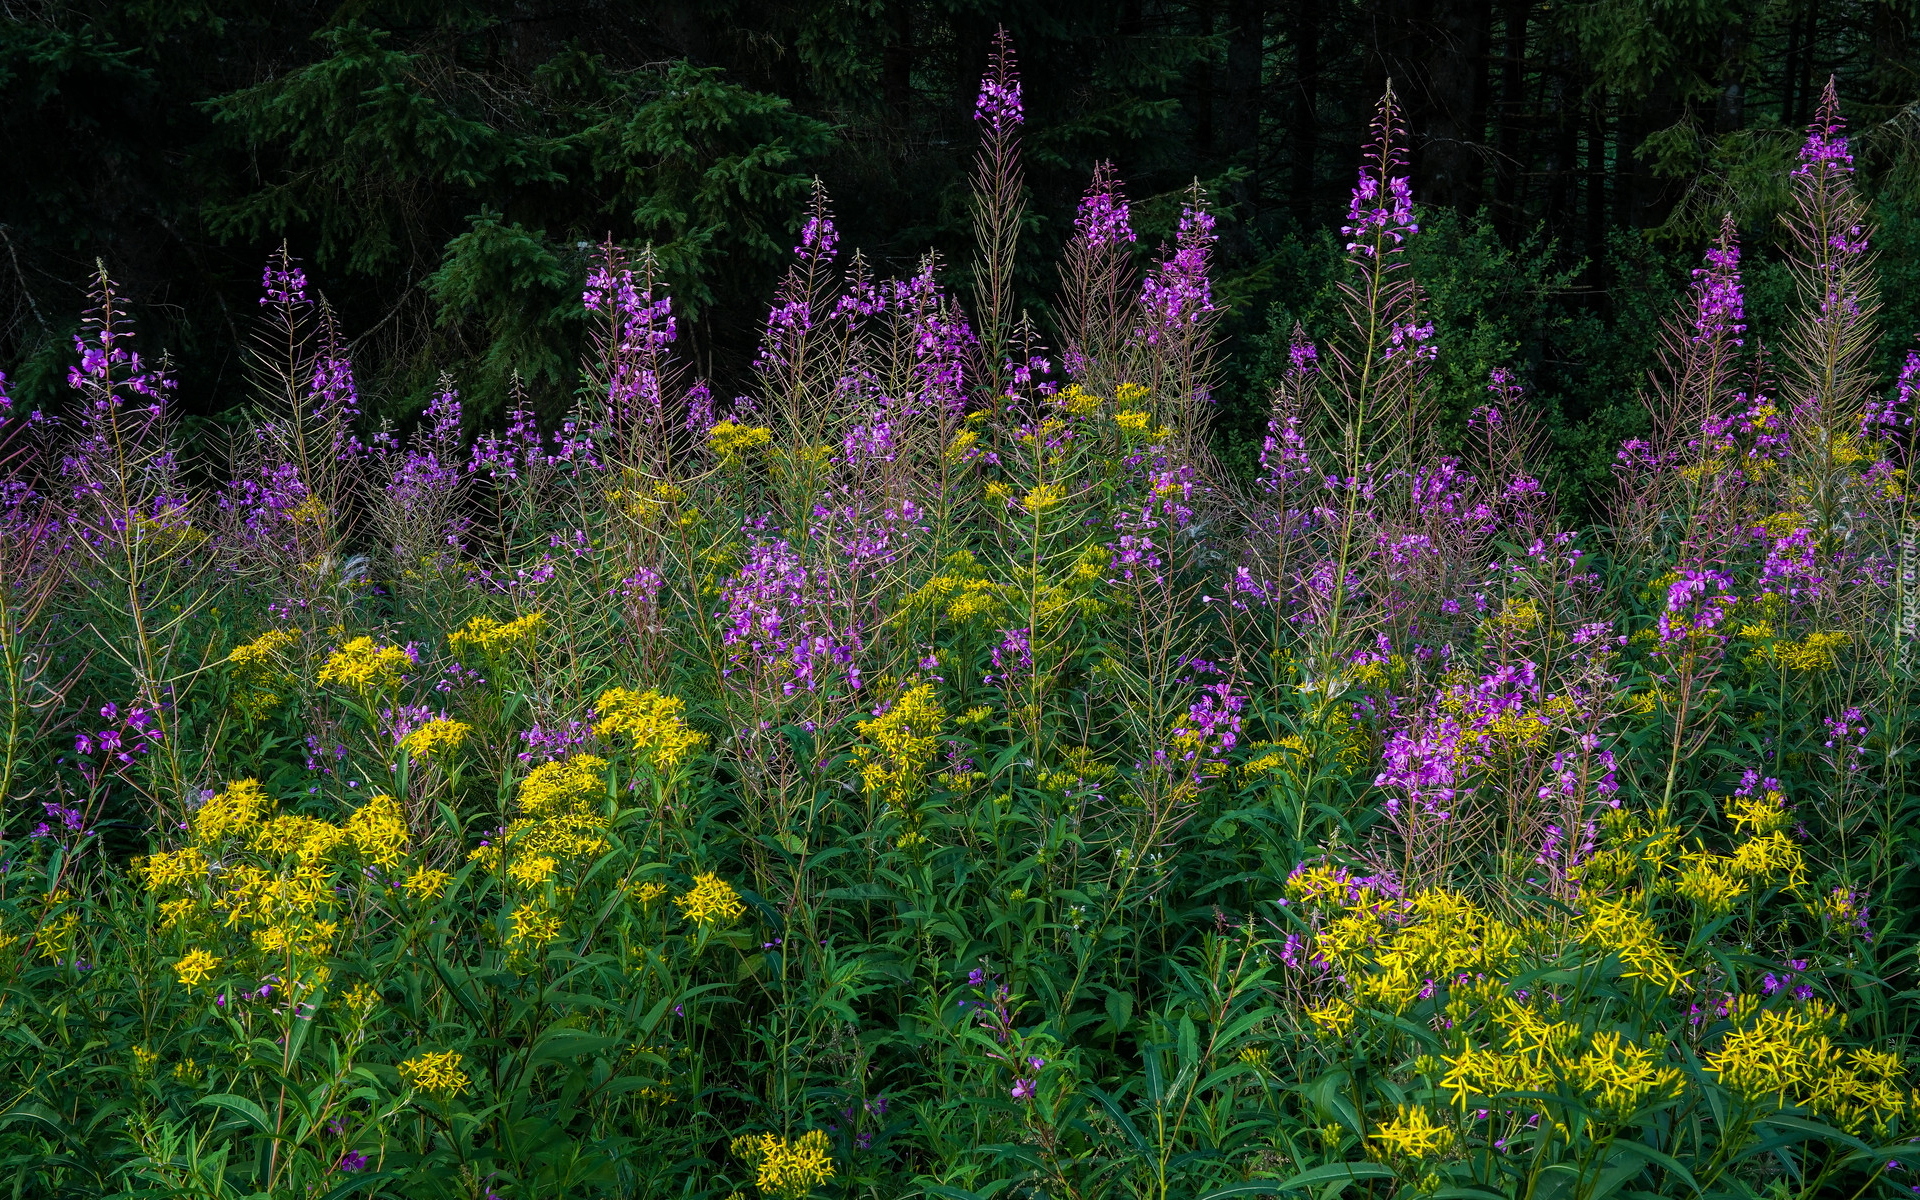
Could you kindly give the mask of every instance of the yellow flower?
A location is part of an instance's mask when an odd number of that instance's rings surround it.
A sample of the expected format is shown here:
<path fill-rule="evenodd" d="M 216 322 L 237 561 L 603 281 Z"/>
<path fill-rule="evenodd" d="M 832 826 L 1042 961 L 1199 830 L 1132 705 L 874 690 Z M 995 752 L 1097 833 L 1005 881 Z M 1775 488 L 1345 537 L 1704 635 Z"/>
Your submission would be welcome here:
<path fill-rule="evenodd" d="M 1123 382 L 1118 386 L 1115 396 L 1115 404 L 1125 407 L 1130 407 L 1143 401 L 1151 395 L 1151 389 L 1143 385 L 1132 382 Z"/>
<path fill-rule="evenodd" d="M 1424 1158 L 1444 1152 L 1454 1141 L 1454 1132 L 1450 1126 L 1433 1122 L 1423 1105 L 1398 1105 L 1395 1119 L 1381 1123 L 1371 1137 L 1389 1153 L 1412 1158 Z"/>
<path fill-rule="evenodd" d="M 429 759 L 457 751 L 465 742 L 471 731 L 471 726 L 464 722 L 442 718 L 438 718 L 427 722 L 407 734 L 399 744 L 413 757 Z"/>
<path fill-rule="evenodd" d="M 522 811 L 535 818 L 551 817 L 582 809 L 590 800 L 604 795 L 606 787 L 604 773 L 607 761 L 594 755 L 576 754 L 565 760 L 545 763 L 536 768 L 520 783 L 519 806 Z"/>
<path fill-rule="evenodd" d="M 139 861 L 136 870 L 142 877 L 145 886 L 150 892 L 185 886 L 203 881 L 207 876 L 208 861 L 198 848 L 189 847 L 180 850 L 152 855 Z"/>
<path fill-rule="evenodd" d="M 342 998 L 347 1009 L 364 1020 L 380 1002 L 380 993 L 367 982 L 363 981 L 355 984 Z"/>
<path fill-rule="evenodd" d="M 643 906 L 650 906 L 669 891 L 666 885 L 655 881 L 641 881 L 629 884 L 626 890 L 628 896 L 635 902 Z"/>
<path fill-rule="evenodd" d="M 192 817 L 192 831 L 196 841 L 203 845 L 215 842 L 227 836 L 248 833 L 260 822 L 273 803 L 257 780 L 249 779 L 232 783 L 200 807 Z"/>
<path fill-rule="evenodd" d="M 682 700 L 653 691 L 637 693 L 625 688 L 613 688 L 602 693 L 596 705 L 596 711 L 601 717 L 593 732 L 602 738 L 620 734 L 629 737 L 640 754 L 656 771 L 669 772 L 686 762 L 691 753 L 707 744 L 706 736 L 691 729 L 684 720 L 685 704 Z"/>
<path fill-rule="evenodd" d="M 1746 894 L 1747 889 L 1744 883 L 1726 873 L 1727 860 L 1714 855 L 1702 853 L 1686 855 L 1674 884 L 1674 893 L 1692 902 L 1711 915 L 1723 915 L 1731 911 L 1733 904 Z"/>
<path fill-rule="evenodd" d="M 248 674 L 269 674 L 276 670 L 281 652 L 299 643 L 299 634 L 290 630 L 269 630 L 248 643 L 238 647 L 229 654 L 227 661 L 235 671 Z"/>
<path fill-rule="evenodd" d="M 441 896 L 451 879 L 451 874 L 443 870 L 420 867 L 411 872 L 404 881 L 404 889 L 416 899 L 429 901 L 436 900 Z"/>
<path fill-rule="evenodd" d="M 508 942 L 515 947 L 544 945 L 557 939 L 562 931 L 562 921 L 559 914 L 547 912 L 539 903 L 529 902 L 517 907 L 511 915 L 512 929 Z"/>
<path fill-rule="evenodd" d="M 53 960 L 63 959 L 71 952 L 80 922 L 80 913 L 68 910 L 46 921 L 35 933 L 34 940 L 38 952 L 41 957 Z"/>
<path fill-rule="evenodd" d="M 542 885 L 553 877 L 557 864 L 553 857 L 542 855 L 522 855 L 513 859 L 507 873 L 513 881 L 523 887 L 532 888 Z"/>
<path fill-rule="evenodd" d="M 1790 641 L 1780 641 L 1773 646 L 1773 653 L 1790 669 L 1803 672 L 1820 672 L 1832 669 L 1836 664 L 1838 652 L 1851 643 L 1850 635 L 1840 631 L 1819 631 L 1808 634 L 1797 643 Z"/>
<path fill-rule="evenodd" d="M 305 500 L 285 513 L 286 519 L 296 525 L 323 523 L 330 514 L 329 509 L 317 494 L 310 494 Z"/>
<path fill-rule="evenodd" d="M 455 1052 L 422 1053 L 399 1064 L 397 1070 L 402 1079 L 412 1088 L 444 1099 L 467 1092 L 472 1081 L 462 1068 L 464 1060 L 463 1055 Z"/>
<path fill-rule="evenodd" d="M 796 1200 L 834 1177 L 834 1169 L 827 1153 L 828 1142 L 824 1131 L 812 1130 L 791 1141 L 772 1134 L 750 1135 L 736 1138 L 731 1145 L 732 1153 L 756 1171 L 756 1185 L 764 1196 L 778 1197 L 782 1200 Z"/>
<path fill-rule="evenodd" d="M 406 847 L 408 832 L 404 813 L 397 801 L 389 795 L 381 794 L 373 797 L 349 818 L 345 826 L 345 833 L 358 851 L 382 866 L 391 866 L 398 862 Z"/>
<path fill-rule="evenodd" d="M 1064 410 L 1073 415 L 1082 416 L 1094 411 L 1103 401 L 1099 395 L 1086 391 L 1078 384 L 1071 384 L 1056 395 L 1055 400 Z"/>
<path fill-rule="evenodd" d="M 249 842 L 250 849 L 278 857 L 294 854 L 302 861 L 323 859 L 347 840 L 347 833 L 341 828 L 315 818 L 293 815 L 273 817 L 260 827 Z"/>
<path fill-rule="evenodd" d="M 934 684 L 925 683 L 908 690 L 885 714 L 858 723 L 857 729 L 871 744 L 854 748 L 866 793 L 907 813 L 925 786 L 924 773 L 938 749 L 938 734 L 947 714 L 935 698 Z"/>
<path fill-rule="evenodd" d="M 221 964 L 221 959 L 202 948 L 195 948 L 175 963 L 175 970 L 180 983 L 191 989 L 203 983 L 217 971 Z"/>
<path fill-rule="evenodd" d="M 738 467 L 748 452 L 772 444 L 772 431 L 768 428 L 738 424 L 728 419 L 715 424 L 708 434 L 709 447 L 719 456 L 724 466 L 730 469 Z"/>
<path fill-rule="evenodd" d="M 1781 792 L 1770 790 L 1760 795 L 1732 796 L 1727 799 L 1727 815 L 1737 830 L 1759 835 L 1782 831 L 1790 827 L 1793 821 L 1792 813 L 1785 807 L 1785 798 Z"/>
<path fill-rule="evenodd" d="M 449 646 L 456 653 L 476 652 L 486 657 L 497 658 L 522 643 L 531 642 L 545 627 L 545 618 L 542 612 L 532 612 L 504 624 L 489 616 L 475 616 L 463 628 L 449 635 Z"/>
<path fill-rule="evenodd" d="M 183 925 L 195 914 L 199 903 L 197 899 L 189 897 L 164 902 L 160 905 L 161 923 L 161 930 L 169 930 Z"/>
<path fill-rule="evenodd" d="M 1331 999 L 1323 1006 L 1306 1010 L 1306 1014 L 1324 1035 L 1335 1038 L 1344 1038 L 1352 1026 L 1358 1012 L 1351 1003 L 1343 998 L 1336 997 Z"/>
<path fill-rule="evenodd" d="M 1066 499 L 1066 490 L 1059 484 L 1043 484 L 1035 487 L 1029 491 L 1021 502 L 1027 511 L 1036 515 L 1056 507 Z"/>
<path fill-rule="evenodd" d="M 958 465 L 965 462 L 978 441 L 978 435 L 974 430 L 962 429 L 955 434 L 943 451 L 943 461 L 949 465 Z"/>
<path fill-rule="evenodd" d="M 1629 1043 L 1616 1031 L 1595 1032 L 1585 1053 L 1568 1063 L 1568 1074 L 1573 1083 L 1588 1096 L 1589 1106 L 1604 1119 L 1623 1122 L 1637 1113 L 1646 1103 L 1676 1094 L 1683 1084 L 1681 1073 L 1674 1067 L 1657 1065 L 1653 1050 Z"/>
<path fill-rule="evenodd" d="M 1624 968 L 1622 976 L 1645 978 L 1671 995 L 1691 972 L 1681 970 L 1671 957 L 1652 921 L 1634 905 L 1631 898 L 1603 898 L 1594 900 L 1585 915 L 1584 941 L 1617 954 Z"/>
<path fill-rule="evenodd" d="M 143 1046 L 137 1046 L 132 1049 L 135 1061 L 135 1073 L 137 1077 L 146 1078 L 151 1077 L 160 1058 L 159 1053 Z"/>
<path fill-rule="evenodd" d="M 406 651 L 398 647 L 377 645 L 371 637 L 363 636 L 352 640 L 331 655 L 320 671 L 317 681 L 322 685 L 337 684 L 362 692 L 392 688 L 400 684 L 402 673 L 412 668 L 413 661 Z"/>
<path fill-rule="evenodd" d="M 686 919 L 698 926 L 738 920 L 745 912 L 744 905 L 733 887 L 713 873 L 705 873 L 695 877 L 693 889 L 675 899 L 674 903 Z"/>
<path fill-rule="evenodd" d="M 1725 861 L 1727 873 L 1735 878 L 1768 880 L 1785 875 L 1788 887 L 1797 891 L 1805 882 L 1806 861 L 1799 847 L 1784 833 L 1777 830 L 1742 842 Z"/>
<path fill-rule="evenodd" d="M 1840 1016 L 1822 1002 L 1814 1001 L 1803 1007 L 1761 1010 L 1750 1026 L 1726 1033 L 1719 1048 L 1705 1055 L 1705 1064 L 1727 1088 L 1751 1103 L 1770 1099 L 1775 1105 L 1786 1106 L 1814 1092 L 1839 1065 L 1841 1054 L 1833 1045 L 1829 1033 L 1840 1026 Z"/>

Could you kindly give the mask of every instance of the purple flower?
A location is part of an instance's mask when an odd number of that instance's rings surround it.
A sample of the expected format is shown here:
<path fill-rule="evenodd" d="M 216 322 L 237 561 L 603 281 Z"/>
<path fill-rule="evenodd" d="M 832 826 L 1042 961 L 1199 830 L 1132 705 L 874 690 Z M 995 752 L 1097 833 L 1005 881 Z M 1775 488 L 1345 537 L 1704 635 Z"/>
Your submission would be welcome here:
<path fill-rule="evenodd" d="M 1147 322 L 1139 334 L 1149 345 L 1159 345 L 1171 335 L 1184 335 L 1198 327 L 1207 315 L 1215 312 L 1208 273 L 1211 247 L 1215 241 L 1213 216 L 1193 202 L 1183 206 L 1174 245 L 1142 283 L 1140 303 Z"/>
<path fill-rule="evenodd" d="M 1730 216 L 1723 221 L 1718 240 L 1705 254 L 1707 267 L 1694 269 L 1692 290 L 1695 308 L 1691 339 L 1695 345 L 1723 340 L 1737 346 L 1743 344 L 1740 335 L 1745 331 L 1742 284 L 1738 268 L 1740 254 L 1735 227 Z"/>
<path fill-rule="evenodd" d="M 307 280 L 304 273 L 283 250 L 276 261 L 270 261 L 263 274 L 263 296 L 258 303 L 263 306 L 277 305 L 291 306 L 308 304 L 306 293 Z"/>
<path fill-rule="evenodd" d="M 1346 251 L 1363 258 L 1374 258 L 1403 244 L 1407 237 L 1420 232 L 1414 216 L 1402 145 L 1405 139 L 1399 124 L 1399 111 L 1390 92 L 1383 100 L 1373 123 L 1372 138 L 1351 196 L 1347 220 L 1341 231 L 1347 238 Z"/>
<path fill-rule="evenodd" d="M 369 1160 L 363 1153 L 350 1150 L 342 1154 L 336 1165 L 336 1170 L 343 1173 L 353 1173 L 361 1171 L 367 1167 Z"/>
<path fill-rule="evenodd" d="M 1095 185 L 1090 188 L 1079 204 L 1075 224 L 1077 236 L 1091 249 L 1102 250 L 1133 244 L 1136 239 L 1130 221 L 1128 204 L 1115 188 L 1101 186 L 1097 175 Z"/>
<path fill-rule="evenodd" d="M 1030 1099 L 1033 1095 L 1035 1090 L 1034 1080 L 1026 1078 L 1021 1078 L 1016 1080 L 1011 1089 L 1012 1098 L 1023 1101 Z"/>
<path fill-rule="evenodd" d="M 974 113 L 975 120 L 985 123 L 994 136 L 1001 136 L 1018 128 L 1024 121 L 1021 86 L 1014 54 L 1007 32 L 1003 28 L 997 31 L 988 73 L 982 78 Z"/>
<path fill-rule="evenodd" d="M 1833 173 L 1852 174 L 1855 162 L 1849 151 L 1844 122 L 1839 113 L 1839 104 L 1835 82 L 1831 77 L 1824 90 L 1815 115 L 1799 154 L 1799 163 L 1790 174 L 1797 179 L 1823 179 Z"/>

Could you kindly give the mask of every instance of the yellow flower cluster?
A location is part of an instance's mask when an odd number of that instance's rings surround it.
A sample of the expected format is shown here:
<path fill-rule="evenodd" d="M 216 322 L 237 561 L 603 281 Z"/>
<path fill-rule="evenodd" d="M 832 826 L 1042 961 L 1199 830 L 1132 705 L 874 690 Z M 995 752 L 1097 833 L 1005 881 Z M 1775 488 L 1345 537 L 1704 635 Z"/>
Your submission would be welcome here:
<path fill-rule="evenodd" d="M 194 948 L 175 964 L 175 972 L 181 984 L 189 989 L 198 987 L 209 979 L 220 967 L 222 960 L 204 949 Z"/>
<path fill-rule="evenodd" d="M 1851 643 L 1850 635 L 1841 631 L 1817 631 L 1809 633 L 1799 641 L 1782 640 L 1773 643 L 1772 652 L 1789 670 L 1812 673 L 1830 670 L 1836 665 L 1838 653 Z"/>
<path fill-rule="evenodd" d="M 595 706 L 600 718 L 593 732 L 603 738 L 620 735 L 630 738 L 636 750 L 657 772 L 671 772 L 686 762 L 692 753 L 707 744 L 706 736 L 690 728 L 684 718 L 685 702 L 652 690 L 638 694 L 624 687 L 604 691 Z"/>
<path fill-rule="evenodd" d="M 293 856 L 302 861 L 320 861 L 350 839 L 341 827 L 314 818 L 296 815 L 279 815 L 265 821 L 250 839 L 249 848 L 258 852 L 276 857 Z"/>
<path fill-rule="evenodd" d="M 1527 598 L 1519 600 L 1508 599 L 1498 613 L 1487 619 L 1486 624 L 1491 630 L 1509 634 L 1523 634 L 1539 627 L 1544 615 L 1538 600 Z"/>
<path fill-rule="evenodd" d="M 1577 1022 L 1551 1020 L 1531 1004 L 1503 996 L 1485 998 L 1499 1047 L 1475 1045 L 1469 1037 L 1459 1052 L 1445 1059 L 1448 1070 L 1440 1082 L 1462 1110 L 1517 1093 L 1554 1093 L 1565 1089 L 1577 1093 L 1592 1116 L 1610 1122 L 1625 1122 L 1650 1104 L 1676 1094 L 1685 1081 L 1679 1069 L 1662 1064 L 1655 1050 L 1631 1042 L 1616 1030 L 1600 1030 L 1587 1035 Z"/>
<path fill-rule="evenodd" d="M 1022 505 L 1029 513 L 1037 515 L 1057 507 L 1065 501 L 1067 493 L 1064 487 L 1058 484 L 1042 484 L 1030 489 L 1022 501 Z"/>
<path fill-rule="evenodd" d="M 443 870 L 421 867 L 411 872 L 404 881 L 404 887 L 408 894 L 416 899 L 427 901 L 438 900 L 451 880 L 451 874 Z"/>
<path fill-rule="evenodd" d="M 738 467 L 747 452 L 768 445 L 773 441 L 772 432 L 769 428 L 738 424 L 727 419 L 715 424 L 708 434 L 708 444 L 727 468 Z"/>
<path fill-rule="evenodd" d="M 736 890 L 728 883 L 711 872 L 695 876 L 694 885 L 687 893 L 675 898 L 674 903 L 688 921 L 701 926 L 738 920 L 744 913 L 745 908 Z"/>
<path fill-rule="evenodd" d="M 1478 974 L 1505 976 L 1517 961 L 1520 941 L 1519 931 L 1491 917 L 1463 897 L 1440 889 L 1419 894 L 1406 907 L 1404 920 L 1395 928 L 1372 937 L 1371 967 L 1354 975 L 1356 996 L 1402 1012 L 1413 1004 L 1430 980 Z M 1363 946 L 1357 938 L 1342 947 L 1337 940 L 1323 937 L 1323 951 L 1331 960 L 1360 969 Z M 1373 913 L 1363 913 L 1344 919 L 1355 923 L 1358 935 L 1367 937 L 1367 926 L 1379 920 Z"/>
<path fill-rule="evenodd" d="M 1359 1013 L 1354 1005 L 1344 998 L 1334 997 L 1322 1005 L 1306 1010 L 1306 1015 L 1320 1031 L 1332 1038 L 1345 1038 Z"/>
<path fill-rule="evenodd" d="M 943 450 L 943 461 L 949 465 L 958 465 L 966 461 L 978 442 L 979 436 L 974 430 L 962 429 L 955 434 Z"/>
<path fill-rule="evenodd" d="M 189 847 L 180 850 L 155 854 L 138 861 L 135 869 L 142 876 L 145 887 L 150 891 L 159 891 L 185 887 L 206 879 L 209 862 L 198 848 Z"/>
<path fill-rule="evenodd" d="M 491 658 L 499 658 L 520 645 L 531 642 L 545 627 L 545 618 L 542 612 L 532 612 L 508 622 L 503 623 L 492 617 L 482 615 L 472 618 L 463 628 L 452 633 L 448 640 L 450 648 L 457 654 L 476 653 Z"/>
<path fill-rule="evenodd" d="M 1732 796 L 1727 799 L 1727 816 L 1737 831 L 1760 835 L 1782 831 L 1791 826 L 1794 818 L 1785 803 L 1785 797 L 1778 791 L 1770 790 L 1758 795 Z"/>
<path fill-rule="evenodd" d="M 500 843 L 479 847 L 468 856 L 491 871 L 500 867 L 504 860 L 509 878 L 524 888 L 545 885 L 563 861 L 595 856 L 607 850 L 608 817 L 595 809 L 594 801 L 604 797 L 606 760 L 594 755 L 576 754 L 565 760 L 542 764 L 520 783 L 518 806 L 522 816 L 509 824 Z"/>
<path fill-rule="evenodd" d="M 1061 390 L 1054 398 L 1055 403 L 1068 413 L 1075 416 L 1084 416 L 1096 411 L 1104 401 L 1099 395 L 1088 391 L 1075 382 Z"/>
<path fill-rule="evenodd" d="M 1684 855 L 1681 867 L 1672 883 L 1673 892 L 1711 915 L 1723 915 L 1731 911 L 1734 904 L 1747 894 L 1747 885 L 1743 880 L 1736 878 L 1723 869 L 1724 860 L 1709 852 Z"/>
<path fill-rule="evenodd" d="M 772 1134 L 750 1135 L 736 1138 L 731 1145 L 732 1153 L 756 1172 L 755 1184 L 763 1195 L 788 1200 L 797 1200 L 834 1177 L 834 1169 L 827 1152 L 828 1144 L 824 1131 L 812 1130 L 791 1141 Z"/>
<path fill-rule="evenodd" d="M 225 838 L 250 833 L 274 804 L 257 780 L 248 779 L 231 783 L 207 801 L 192 815 L 191 828 L 195 841 L 202 845 L 213 844 Z"/>
<path fill-rule="evenodd" d="M 1412 1158 L 1425 1158 L 1443 1153 L 1454 1141 L 1454 1131 L 1450 1125 L 1434 1122 L 1423 1105 L 1396 1105 L 1396 1118 L 1381 1123 L 1371 1136 L 1388 1154 Z"/>
<path fill-rule="evenodd" d="M 278 669 L 280 654 L 298 643 L 300 635 L 290 630 L 269 630 L 248 643 L 236 648 L 228 656 L 228 663 L 235 671 L 253 673 L 270 673 Z"/>
<path fill-rule="evenodd" d="M 344 827 L 345 834 L 358 851 L 382 867 L 393 866 L 405 852 L 408 835 L 405 815 L 398 801 L 389 795 L 381 794 L 373 797 L 349 818 Z"/>
<path fill-rule="evenodd" d="M 948 622 L 957 624 L 992 614 L 1002 607 L 1003 586 L 984 577 L 984 568 L 970 552 L 961 551 L 942 559 L 942 572 L 930 578 L 903 601 L 907 611 L 939 610 Z"/>
<path fill-rule="evenodd" d="M 666 885 L 656 881 L 637 881 L 627 885 L 625 891 L 631 900 L 644 907 L 649 906 L 666 894 L 668 890 Z"/>
<path fill-rule="evenodd" d="M 858 723 L 857 730 L 871 743 L 854 749 L 866 793 L 910 815 L 915 801 L 925 788 L 924 772 L 937 752 L 939 731 L 947 716 L 935 696 L 933 683 L 917 685 L 901 696 L 885 714 Z"/>
<path fill-rule="evenodd" d="M 606 760 L 594 755 L 574 754 L 567 759 L 540 764 L 520 785 L 518 803 L 522 812 L 535 819 L 553 818 L 581 809 L 591 800 L 605 793 Z"/>
<path fill-rule="evenodd" d="M 1705 1056 L 1705 1064 L 1727 1088 L 1749 1103 L 1801 1107 L 1856 1135 L 1869 1126 L 1882 1137 L 1893 1118 L 1920 1105 L 1920 1099 L 1903 1086 L 1905 1066 L 1896 1054 L 1864 1049 L 1844 1051 L 1834 1045 L 1831 1036 L 1844 1026 L 1844 1016 L 1818 1000 L 1802 1006 L 1759 1011 L 1749 1023 L 1726 1034 L 1719 1047 Z"/>
<path fill-rule="evenodd" d="M 274 689 L 287 678 L 280 666 L 280 654 L 298 643 L 299 635 L 291 630 L 269 630 L 252 641 L 237 648 L 230 653 L 227 660 L 239 685 L 236 696 L 238 703 L 255 720 L 262 719 L 281 704 L 281 695 Z"/>
<path fill-rule="evenodd" d="M 397 1070 L 403 1081 L 412 1088 L 444 1099 L 467 1092 L 471 1085 L 471 1079 L 463 1069 L 464 1057 L 456 1052 L 422 1053 L 399 1064 Z"/>
<path fill-rule="evenodd" d="M 465 722 L 443 718 L 436 718 L 425 723 L 407 734 L 400 742 L 401 748 L 414 757 L 424 759 L 438 758 L 458 751 L 471 733 L 471 726 Z"/>
<path fill-rule="evenodd" d="M 361 692 L 379 691 L 397 686 L 404 672 L 412 668 L 414 660 L 400 647 L 378 645 L 371 637 L 363 636 L 352 640 L 331 655 L 320 671 L 318 681 L 321 685 L 336 684 Z"/>
<path fill-rule="evenodd" d="M 548 911 L 540 903 L 529 901 L 518 906 L 511 915 L 512 928 L 509 938 L 509 946 L 518 949 L 541 946 L 556 940 L 562 932 L 562 920 L 559 914 Z"/>
<path fill-rule="evenodd" d="M 1169 431 L 1162 427 L 1157 427 L 1148 412 L 1136 410 L 1114 412 L 1113 418 L 1117 427 L 1129 438 L 1160 439 L 1166 437 Z"/>
<path fill-rule="evenodd" d="M 1582 938 L 1588 944 L 1617 955 L 1626 978 L 1643 978 L 1671 995 L 1691 972 L 1681 969 L 1668 950 L 1655 925 L 1643 910 L 1637 897 L 1596 897 L 1589 904 L 1584 916 Z"/>

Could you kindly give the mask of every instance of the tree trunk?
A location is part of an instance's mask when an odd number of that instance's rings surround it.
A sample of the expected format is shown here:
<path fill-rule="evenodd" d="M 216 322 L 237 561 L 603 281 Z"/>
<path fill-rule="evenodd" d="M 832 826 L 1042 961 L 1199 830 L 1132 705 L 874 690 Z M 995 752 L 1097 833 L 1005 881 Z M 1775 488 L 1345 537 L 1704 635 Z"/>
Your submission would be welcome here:
<path fill-rule="evenodd" d="M 1495 223 L 1503 242 L 1511 246 L 1520 236 L 1522 223 L 1522 189 L 1523 167 L 1521 156 L 1523 123 L 1527 121 L 1526 58 L 1532 0 L 1507 0 L 1503 7 L 1504 49 L 1501 58 L 1501 78 L 1495 170 Z"/>
<path fill-rule="evenodd" d="M 900 132 L 903 148 L 910 125 L 911 113 L 911 82 L 913 63 L 912 24 L 912 10 L 908 0 L 889 0 L 886 12 L 889 29 L 889 39 L 883 51 L 882 70 L 883 99 L 892 122 Z"/>
<path fill-rule="evenodd" d="M 1226 88 L 1220 123 L 1228 155 L 1248 172 L 1245 178 L 1232 185 L 1232 198 L 1240 216 L 1233 241 L 1245 242 L 1249 228 L 1258 215 L 1262 169 L 1263 70 L 1265 33 L 1265 5 L 1262 0 L 1227 0 L 1227 26 Z"/>
<path fill-rule="evenodd" d="M 1413 45 L 1425 44 L 1416 62 L 1417 79 L 1409 80 L 1409 91 L 1415 102 L 1413 140 L 1420 149 L 1420 173 L 1428 201 L 1470 212 L 1478 201 L 1484 158 L 1484 130 L 1474 124 L 1475 100 L 1482 88 L 1492 16 L 1491 0 L 1442 0 L 1428 8 L 1428 18 L 1408 30 Z"/>
<path fill-rule="evenodd" d="M 1290 199 L 1295 220 L 1303 227 L 1311 225 L 1313 218 L 1314 183 L 1318 149 L 1318 91 L 1320 70 L 1321 0 L 1293 0 L 1288 33 L 1294 56 L 1294 91 L 1291 126 L 1288 135 L 1290 167 Z"/>

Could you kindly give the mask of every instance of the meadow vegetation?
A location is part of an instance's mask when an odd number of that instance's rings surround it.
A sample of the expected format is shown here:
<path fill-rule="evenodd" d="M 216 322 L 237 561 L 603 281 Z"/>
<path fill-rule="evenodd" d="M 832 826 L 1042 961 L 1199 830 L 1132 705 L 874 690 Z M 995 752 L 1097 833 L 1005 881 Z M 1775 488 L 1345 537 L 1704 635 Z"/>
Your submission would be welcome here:
<path fill-rule="evenodd" d="M 1604 514 L 1574 521 L 1541 482 L 1543 439 L 1519 375 L 1496 369 L 1462 446 L 1438 444 L 1430 374 L 1449 347 L 1406 260 L 1419 229 L 1391 93 L 1381 103 L 1345 226 L 1344 321 L 1295 333 L 1254 476 L 1223 469 L 1210 443 L 1213 218 L 1196 187 L 1170 246 L 1138 248 L 1119 179 L 1096 173 L 1061 269 L 1057 328 L 1039 329 L 1011 303 L 1022 220 L 1020 83 L 1004 41 L 978 97 L 977 287 L 963 306 L 933 261 L 891 280 L 842 247 L 818 187 L 745 394 L 724 400 L 675 356 L 676 318 L 649 251 L 603 246 L 582 298 L 593 332 L 571 418 L 544 430 L 524 405 L 476 437 L 452 380 L 407 436 L 363 424 L 344 335 L 290 256 L 265 270 L 252 427 L 229 448 L 177 444 L 166 361 L 142 356 L 103 270 L 60 412 L 3 404 L 12 471 L 0 494 L 0 1176 L 14 1197 L 934 1197 L 1889 1196 L 1915 1190 L 1913 752 L 1920 541 L 1908 476 L 1920 355 L 1878 378 L 1874 249 L 1831 88 L 1789 176 L 1797 311 L 1780 346 L 1747 338 L 1738 232 L 1729 220 L 1660 338 L 1648 437 L 1626 443 Z"/>

